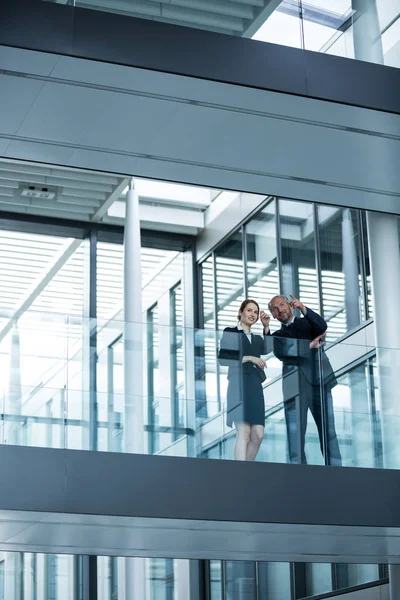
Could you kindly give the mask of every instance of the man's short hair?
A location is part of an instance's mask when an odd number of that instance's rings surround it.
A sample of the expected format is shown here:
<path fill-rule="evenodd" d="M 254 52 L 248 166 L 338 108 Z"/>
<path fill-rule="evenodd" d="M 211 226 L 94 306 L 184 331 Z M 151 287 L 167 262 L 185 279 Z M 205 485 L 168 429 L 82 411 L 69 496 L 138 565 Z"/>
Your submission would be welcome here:
<path fill-rule="evenodd" d="M 274 300 L 280 298 L 285 299 L 283 300 L 287 301 L 287 298 L 283 295 L 276 295 L 269 301 L 268 306 L 269 309 L 271 313 L 272 312 L 271 305 Z"/>

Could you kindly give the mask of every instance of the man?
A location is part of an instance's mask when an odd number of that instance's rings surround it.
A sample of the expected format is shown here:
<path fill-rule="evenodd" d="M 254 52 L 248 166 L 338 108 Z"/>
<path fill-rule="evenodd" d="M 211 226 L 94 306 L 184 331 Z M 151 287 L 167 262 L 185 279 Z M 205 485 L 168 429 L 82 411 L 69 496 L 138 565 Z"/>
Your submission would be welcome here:
<path fill-rule="evenodd" d="M 290 463 L 306 463 L 305 450 L 305 438 L 307 423 L 307 413 L 310 408 L 318 430 L 321 450 L 324 453 L 324 437 L 326 438 L 325 446 L 329 464 L 341 466 L 341 456 L 335 429 L 332 396 L 331 390 L 337 383 L 332 367 L 324 351 L 321 339 L 327 328 L 327 324 L 321 316 L 307 307 L 299 300 L 292 296 L 291 303 L 283 296 L 274 296 L 268 305 L 272 316 L 281 322 L 281 328 L 272 334 L 274 338 L 274 353 L 283 363 L 282 383 L 286 425 Z M 299 309 L 304 318 L 294 317 L 293 309 Z M 326 424 L 324 429 L 321 406 L 325 407 Z M 265 319 L 266 314 L 263 310 L 260 317 Z"/>

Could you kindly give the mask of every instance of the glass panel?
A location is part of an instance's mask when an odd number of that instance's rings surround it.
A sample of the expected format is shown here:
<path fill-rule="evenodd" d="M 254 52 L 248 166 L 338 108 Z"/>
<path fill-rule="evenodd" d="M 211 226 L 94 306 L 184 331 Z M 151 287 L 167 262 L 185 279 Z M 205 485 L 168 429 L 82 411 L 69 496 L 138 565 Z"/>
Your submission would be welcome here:
<path fill-rule="evenodd" d="M 335 564 L 337 576 L 338 589 L 355 586 L 379 580 L 379 569 L 378 565 L 366 564 Z"/>
<path fill-rule="evenodd" d="M 256 570 L 254 562 L 244 561 L 225 561 L 225 600 L 256 600 Z"/>
<path fill-rule="evenodd" d="M 338 378 L 338 385 L 332 391 L 335 415 L 335 420 L 342 456 L 343 466 L 374 467 L 379 459 L 380 449 L 380 426 L 375 404 L 373 373 L 371 361 L 366 361 Z"/>
<path fill-rule="evenodd" d="M 313 204 L 287 200 L 279 200 L 281 246 L 282 258 L 282 292 L 290 299 L 289 294 L 299 298 L 305 305 L 314 310 L 319 311 L 318 287 L 315 254 Z"/>
<path fill-rule="evenodd" d="M 367 314 L 364 318 L 374 318 L 374 312 L 372 290 L 372 281 L 370 263 L 369 255 L 368 238 L 367 223 L 366 214 L 363 210 L 361 213 L 361 225 L 363 237 L 363 249 L 365 265 L 365 280 L 367 299 Z M 400 226 L 400 219 L 399 224 Z"/>
<path fill-rule="evenodd" d="M 174 561 L 171 559 L 163 559 L 156 558 L 152 559 L 147 559 L 147 569 L 150 588 L 150 600 L 174 600 Z"/>
<path fill-rule="evenodd" d="M 218 329 L 222 330 L 226 327 L 234 327 L 238 321 L 238 311 L 244 298 L 243 285 L 244 277 L 242 232 L 238 231 L 231 236 L 222 246 L 218 248 L 215 254 L 216 266 L 217 312 L 217 319 Z M 219 366 L 219 396 L 221 402 L 226 398 L 227 386 L 227 367 Z"/>
<path fill-rule="evenodd" d="M 173 404 L 172 411 L 172 422 L 174 441 L 184 434 L 177 429 L 183 429 L 186 424 L 186 404 L 184 362 L 184 342 L 183 329 L 184 321 L 183 302 L 182 285 L 180 284 L 171 291 L 171 323 L 172 327 L 171 336 L 171 383 Z"/>
<path fill-rule="evenodd" d="M 267 310 L 267 305 L 270 299 L 279 293 L 279 282 L 277 258 L 276 223 L 276 210 L 275 201 L 272 201 L 246 225 L 247 265 L 247 275 L 248 297 L 253 298 L 260 303 L 262 309 Z M 276 330 L 280 324 L 273 320 L 270 326 L 272 331 Z M 253 331 L 261 332 L 262 327 L 259 322 L 258 329 L 254 328 Z"/>
<path fill-rule="evenodd" d="M 332 571 L 331 564 L 317 563 L 306 563 L 306 596 L 311 596 L 332 591 Z"/>
<path fill-rule="evenodd" d="M 343 209 L 324 206 L 318 206 L 318 216 L 321 262 L 321 275 L 324 317 L 328 324 L 326 340 L 332 341 L 358 326 L 361 322 L 364 301 L 363 292 L 361 264 L 361 244 L 358 220 L 358 211 L 347 208 Z"/>
<path fill-rule="evenodd" d="M 212 560 L 209 561 L 210 583 L 210 600 L 223 600 L 222 587 L 222 565 L 221 561 Z"/>
<path fill-rule="evenodd" d="M 290 563 L 264 562 L 260 562 L 258 565 L 258 573 L 259 589 L 258 598 L 265 600 L 291 600 L 291 586 Z"/>
<path fill-rule="evenodd" d="M 78 577 L 78 573 L 74 573 L 75 567 L 74 557 L 70 555 L 39 554 L 11 552 L 3 552 L 0 559 L 0 600 L 37 600 L 43 598 L 47 600 L 77 600 L 74 585 L 74 576 Z"/>
<path fill-rule="evenodd" d="M 217 249 L 216 254 L 216 275 L 217 297 L 217 317 L 218 329 L 222 330 L 226 327 L 236 325 L 238 312 L 241 303 L 244 299 L 243 292 L 243 280 L 244 276 L 243 261 L 242 232 L 238 231 L 231 236 L 224 244 Z"/>
<path fill-rule="evenodd" d="M 0 337 L 1 391 L 4 414 L 3 441 L 6 443 L 65 447 L 63 415 L 65 399 L 65 389 L 74 376 L 72 363 L 69 371 L 65 370 L 66 363 L 74 350 L 74 339 L 79 340 L 82 335 L 82 329 L 84 262 L 82 240 L 78 239 L 5 230 L 0 230 Z M 82 389 L 81 378 L 77 389 Z"/>
<path fill-rule="evenodd" d="M 265 427 L 264 441 L 257 456 L 256 460 L 264 462 L 271 462 L 284 463 L 288 461 L 287 450 L 287 432 L 284 412 L 283 408 L 278 409 L 267 416 Z"/>
<path fill-rule="evenodd" d="M 159 311 L 157 305 L 149 311 L 148 316 L 149 329 L 148 334 L 148 405 L 149 437 L 149 445 L 150 453 L 156 453 L 160 448 L 160 434 L 156 432 L 156 428 L 163 424 L 163 408 L 165 408 L 165 403 L 161 400 L 160 385 L 159 358 Z"/>
<path fill-rule="evenodd" d="M 255 40 L 282 45 L 298 48 L 302 48 L 304 44 L 303 38 L 302 23 L 300 16 L 300 3 L 284 1 L 279 3 L 275 11 L 271 12 L 267 12 L 265 20 L 259 27 L 251 37 Z M 253 27 L 249 28 L 252 32 Z"/>
<path fill-rule="evenodd" d="M 214 408 L 218 412 L 219 408 L 218 399 L 218 383 L 217 342 L 215 314 L 214 266 L 214 258 L 211 254 L 201 265 L 202 299 L 203 310 L 204 332 L 196 331 L 196 396 L 197 402 L 196 411 L 198 418 L 206 418 L 212 416 L 216 413 L 210 413 L 210 408 Z"/>
<path fill-rule="evenodd" d="M 304 32 L 304 49 L 328 53 L 345 57 L 397 67 L 400 67 L 400 58 L 398 50 L 398 44 L 400 37 L 400 27 L 399 23 L 400 7 L 396 0 L 308 0 L 302 3 L 303 28 Z"/>

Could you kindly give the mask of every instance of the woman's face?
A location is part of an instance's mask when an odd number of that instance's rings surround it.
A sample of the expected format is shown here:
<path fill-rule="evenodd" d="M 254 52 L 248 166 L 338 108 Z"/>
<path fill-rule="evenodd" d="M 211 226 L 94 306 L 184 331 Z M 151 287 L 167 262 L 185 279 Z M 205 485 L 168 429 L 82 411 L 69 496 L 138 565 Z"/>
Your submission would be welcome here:
<path fill-rule="evenodd" d="M 258 307 L 253 303 L 249 303 L 245 308 L 240 315 L 240 319 L 241 323 L 250 327 L 258 320 Z"/>

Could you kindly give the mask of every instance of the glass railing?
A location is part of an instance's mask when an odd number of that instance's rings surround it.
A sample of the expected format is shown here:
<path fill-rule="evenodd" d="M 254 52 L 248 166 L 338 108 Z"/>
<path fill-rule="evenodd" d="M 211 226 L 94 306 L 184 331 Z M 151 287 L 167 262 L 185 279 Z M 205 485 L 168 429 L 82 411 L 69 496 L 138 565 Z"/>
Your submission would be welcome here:
<path fill-rule="evenodd" d="M 143 0 L 139 3 L 134 3 L 123 0 L 45 0 L 79 8 L 84 8 L 121 15 L 127 17 L 134 17 L 236 36 L 355 59 L 396 67 L 400 67 L 400 61 L 397 47 L 400 37 L 400 7 L 397 0 L 342 0 L 335 2 L 331 0 L 284 0 L 267 5 L 261 10 L 259 2 L 228 2 L 217 0 L 202 2 L 183 0 L 176 4 Z"/>
<path fill-rule="evenodd" d="M 0 344 L 0 442 L 6 444 L 90 450 L 160 454 L 195 457 L 336 465 L 341 466 L 398 468 L 400 464 L 400 404 L 397 399 L 400 348 L 375 348 L 373 322 L 336 344 L 310 348 L 310 341 L 283 337 L 259 337 L 257 345 L 266 368 L 242 360 L 253 352 L 245 334 L 231 333 L 228 337 L 214 330 L 173 327 L 159 323 L 125 323 L 117 318 L 106 321 L 46 313 L 28 312 L 11 326 L 5 318 L 1 319 Z M 238 447 L 250 433 L 250 447 Z M 249 422 L 259 426 L 250 429 L 239 424 Z"/>

